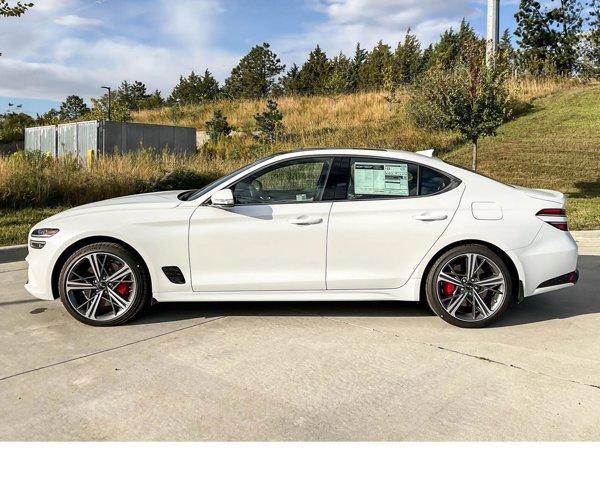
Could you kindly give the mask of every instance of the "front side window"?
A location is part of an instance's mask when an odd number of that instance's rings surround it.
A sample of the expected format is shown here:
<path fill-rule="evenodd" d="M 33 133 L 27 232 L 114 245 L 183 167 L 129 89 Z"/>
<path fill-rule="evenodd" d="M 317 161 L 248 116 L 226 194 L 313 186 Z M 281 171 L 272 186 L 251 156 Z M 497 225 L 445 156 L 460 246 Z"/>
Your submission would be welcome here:
<path fill-rule="evenodd" d="M 234 199 L 236 204 L 272 204 L 320 201 L 325 187 L 332 163 L 332 158 L 311 158 L 309 159 L 298 159 L 277 164 L 261 170 L 241 180 L 233 188 Z"/>

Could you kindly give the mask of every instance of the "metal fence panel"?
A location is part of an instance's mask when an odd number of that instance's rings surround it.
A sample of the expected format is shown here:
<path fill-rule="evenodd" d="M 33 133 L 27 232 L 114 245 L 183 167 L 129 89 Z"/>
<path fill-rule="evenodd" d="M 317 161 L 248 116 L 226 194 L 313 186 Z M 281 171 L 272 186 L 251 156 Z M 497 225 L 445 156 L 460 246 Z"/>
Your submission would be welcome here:
<path fill-rule="evenodd" d="M 98 121 L 88 121 L 86 122 L 81 122 L 77 123 L 77 156 L 81 164 L 88 166 L 88 162 L 90 158 L 90 154 L 94 158 L 97 156 L 99 147 L 98 142 Z"/>
<path fill-rule="evenodd" d="M 77 127 L 76 123 L 69 123 L 67 124 L 59 124 L 57 127 L 57 157 L 62 158 L 68 156 L 77 156 Z"/>
<path fill-rule="evenodd" d="M 111 154 L 118 152 L 125 153 L 135 151 L 141 148 L 150 148 L 159 152 L 167 149 L 175 153 L 194 152 L 196 147 L 196 132 L 194 128 L 126 122 L 103 121 L 101 129 L 101 137 L 103 138 L 100 147 L 104 153 Z"/>
<path fill-rule="evenodd" d="M 48 125 L 50 126 L 31 127 L 25 129 L 25 144 L 24 146 L 25 150 L 34 151 L 40 151 L 52 156 L 56 156 L 56 125 Z"/>

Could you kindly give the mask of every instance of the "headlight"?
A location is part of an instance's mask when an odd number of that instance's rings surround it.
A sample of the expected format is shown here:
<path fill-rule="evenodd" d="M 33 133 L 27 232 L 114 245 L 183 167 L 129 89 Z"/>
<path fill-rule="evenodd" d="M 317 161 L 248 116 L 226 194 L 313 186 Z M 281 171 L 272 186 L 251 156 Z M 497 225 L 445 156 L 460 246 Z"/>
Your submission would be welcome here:
<path fill-rule="evenodd" d="M 60 231 L 58 230 L 60 229 L 52 228 L 43 228 L 39 229 L 36 229 L 32 231 L 31 236 L 33 237 L 44 238 L 48 238 L 53 236 Z"/>

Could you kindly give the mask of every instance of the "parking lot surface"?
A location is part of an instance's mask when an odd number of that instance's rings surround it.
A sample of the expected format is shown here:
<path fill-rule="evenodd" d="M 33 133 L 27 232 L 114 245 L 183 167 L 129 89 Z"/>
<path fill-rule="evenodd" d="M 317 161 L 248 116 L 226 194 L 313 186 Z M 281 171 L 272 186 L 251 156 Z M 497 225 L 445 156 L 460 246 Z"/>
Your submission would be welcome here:
<path fill-rule="evenodd" d="M 25 292 L 26 263 L 20 262 L 0 264 L 0 440 L 600 440 L 600 247 L 583 247 L 580 252 L 581 281 L 576 287 L 528 299 L 510 309 L 501 322 L 485 329 L 458 329 L 433 316 L 427 309 L 412 303 L 295 303 L 161 304 L 135 323 L 117 327 L 95 328 L 78 323 L 65 312 L 59 302 L 38 301 Z"/>

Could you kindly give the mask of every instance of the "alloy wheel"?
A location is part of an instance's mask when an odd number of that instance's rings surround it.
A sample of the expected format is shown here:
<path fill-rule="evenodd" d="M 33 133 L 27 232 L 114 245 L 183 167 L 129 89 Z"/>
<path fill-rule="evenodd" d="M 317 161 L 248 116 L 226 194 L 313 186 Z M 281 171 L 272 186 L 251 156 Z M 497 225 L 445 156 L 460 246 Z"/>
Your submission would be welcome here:
<path fill-rule="evenodd" d="M 506 294 L 506 280 L 502 271 L 494 261 L 482 254 L 470 253 L 464 253 L 456 256 L 447 261 L 440 270 L 436 282 L 436 291 L 439 301 L 446 312 L 456 319 L 467 322 L 476 322 L 484 320 L 492 316 L 503 304 Z"/>
<path fill-rule="evenodd" d="M 96 321 L 111 321 L 123 315 L 131 306 L 135 298 L 137 287 L 136 280 L 132 270 L 125 260 L 114 254 L 102 252 L 94 252 L 83 255 L 74 262 L 67 273 L 66 278 L 65 290 L 69 304 L 81 315 L 88 319 Z"/>

